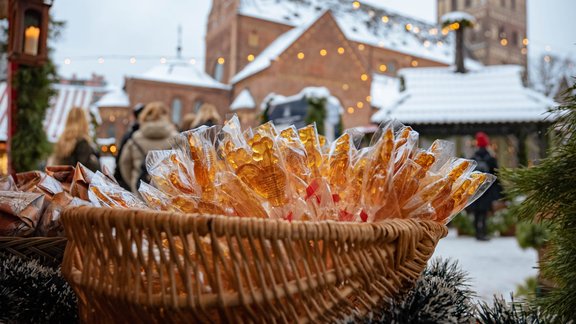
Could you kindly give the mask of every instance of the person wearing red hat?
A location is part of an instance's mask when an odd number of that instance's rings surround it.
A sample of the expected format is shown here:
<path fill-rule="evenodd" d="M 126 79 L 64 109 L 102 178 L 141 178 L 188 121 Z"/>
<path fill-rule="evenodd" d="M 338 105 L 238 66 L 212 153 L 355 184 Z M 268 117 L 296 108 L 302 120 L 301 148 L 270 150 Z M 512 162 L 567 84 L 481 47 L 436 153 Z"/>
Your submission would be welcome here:
<path fill-rule="evenodd" d="M 487 226 L 486 222 L 488 214 L 492 211 L 493 202 L 501 198 L 502 197 L 501 190 L 498 180 L 479 198 L 467 209 L 474 214 L 474 222 L 476 233 L 476 239 L 484 241 L 489 240 L 487 232 Z M 490 153 L 488 149 L 490 142 L 488 135 L 483 132 L 478 132 L 476 135 L 476 145 L 478 148 L 475 152 L 472 158 L 477 162 L 476 170 L 481 172 L 495 174 L 498 167 L 497 159 Z"/>

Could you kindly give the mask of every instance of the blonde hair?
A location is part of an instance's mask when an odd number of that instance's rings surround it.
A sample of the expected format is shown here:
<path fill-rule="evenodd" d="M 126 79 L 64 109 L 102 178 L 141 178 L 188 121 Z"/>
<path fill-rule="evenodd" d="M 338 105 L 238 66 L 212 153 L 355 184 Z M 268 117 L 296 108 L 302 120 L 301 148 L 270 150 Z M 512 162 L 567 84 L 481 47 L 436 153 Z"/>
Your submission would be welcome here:
<path fill-rule="evenodd" d="M 192 129 L 194 125 L 194 123 L 196 119 L 196 114 L 192 113 L 187 113 L 183 118 L 181 125 L 181 130 L 184 131 Z"/>
<path fill-rule="evenodd" d="M 69 111 L 63 133 L 60 136 L 54 148 L 54 155 L 59 158 L 67 157 L 72 153 L 78 141 L 83 139 L 92 144 L 92 140 L 90 136 L 89 129 L 88 117 L 84 109 L 78 107 L 74 107 Z"/>
<path fill-rule="evenodd" d="M 201 106 L 195 119 L 192 127 L 196 127 L 201 125 L 205 123 L 209 120 L 211 120 L 215 123 L 218 124 L 221 122 L 221 118 L 215 106 L 210 104 L 205 103 Z"/>
<path fill-rule="evenodd" d="M 143 110 L 138 117 L 139 123 L 143 123 L 155 121 L 164 120 L 169 121 L 169 114 L 167 106 L 162 102 L 158 101 L 156 102 L 152 102 L 146 105 Z"/>

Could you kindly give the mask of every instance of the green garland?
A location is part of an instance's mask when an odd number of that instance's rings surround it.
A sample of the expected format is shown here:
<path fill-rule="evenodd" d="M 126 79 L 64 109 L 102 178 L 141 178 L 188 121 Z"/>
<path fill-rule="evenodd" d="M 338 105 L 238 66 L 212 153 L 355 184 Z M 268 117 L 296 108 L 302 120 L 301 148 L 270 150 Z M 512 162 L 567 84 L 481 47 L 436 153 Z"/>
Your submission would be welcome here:
<path fill-rule="evenodd" d="M 51 88 L 51 84 L 56 78 L 56 72 L 53 64 L 49 61 L 42 66 L 36 67 L 30 67 L 20 66 L 13 80 L 13 85 L 17 92 L 17 105 L 18 109 L 16 117 L 16 131 L 12 139 L 11 155 L 15 171 L 20 172 L 38 169 L 39 163 L 45 159 L 51 151 L 51 147 L 43 127 L 43 123 L 50 99 L 56 92 Z"/>
<path fill-rule="evenodd" d="M 306 124 L 311 124 L 315 122 L 318 133 L 325 136 L 324 122 L 326 118 L 327 113 L 326 108 L 327 98 L 322 98 L 308 97 L 307 100 L 309 108 L 305 120 Z"/>

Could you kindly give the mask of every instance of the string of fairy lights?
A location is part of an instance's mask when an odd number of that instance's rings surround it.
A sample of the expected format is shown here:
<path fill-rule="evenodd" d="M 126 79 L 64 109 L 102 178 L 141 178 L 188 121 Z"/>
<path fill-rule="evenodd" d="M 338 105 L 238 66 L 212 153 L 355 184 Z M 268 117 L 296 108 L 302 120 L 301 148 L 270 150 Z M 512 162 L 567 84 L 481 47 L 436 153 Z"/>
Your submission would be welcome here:
<path fill-rule="evenodd" d="M 110 55 L 67 56 L 63 60 L 63 65 L 70 65 L 76 62 L 95 62 L 100 65 L 112 61 L 123 61 L 133 65 L 143 62 L 155 61 L 161 64 L 168 64 L 172 62 L 186 62 L 194 66 L 199 62 L 207 62 L 211 64 L 224 65 L 227 59 L 223 56 L 201 57 L 197 56 L 185 58 L 180 56 L 156 55 Z M 526 37 L 519 39 L 517 34 L 509 35 L 501 31 L 496 35 L 492 35 L 492 31 L 486 31 L 485 37 L 495 37 L 502 47 L 516 46 L 524 57 L 528 54 L 528 45 L 534 48 L 535 44 L 544 49 L 543 61 L 548 62 L 552 61 L 552 47 L 548 44 L 540 44 L 530 41 Z M 450 31 L 460 29 L 458 22 L 445 27 L 436 27 L 422 26 L 408 22 L 402 25 L 406 31 L 416 34 L 427 33 L 430 38 L 422 40 L 422 45 L 427 49 L 434 45 L 438 47 L 444 46 L 443 37 L 448 35 Z M 316 53 L 312 53 L 308 50 L 298 50 L 295 54 L 297 61 L 302 61 L 314 55 L 319 55 L 321 59 L 333 53 L 343 56 L 346 52 L 344 45 L 333 49 L 322 48 Z M 380 73 L 394 73 L 396 68 L 394 60 L 387 63 L 382 62 L 375 67 Z M 368 13 L 370 17 L 378 21 L 382 24 L 389 24 L 393 21 L 389 15 L 383 14 L 378 18 L 372 9 Z M 236 57 L 237 62 L 243 60 L 247 63 L 253 62 L 256 58 L 257 53 L 249 53 L 241 57 Z M 364 101 L 358 101 L 355 106 L 350 106 L 345 110 L 352 115 L 356 110 L 364 107 Z M 420 65 L 419 59 L 408 56 L 409 66 L 416 67 Z M 376 47 L 377 46 L 357 43 L 357 50 L 361 52 L 366 50 L 368 46 Z M 353 10 L 361 10 L 362 4 L 358 1 L 352 1 Z M 371 78 L 363 71 L 359 76 L 360 81 L 365 82 Z M 344 83 L 341 90 L 348 91 L 352 87 L 349 83 Z M 368 95 L 364 100 L 370 104 L 372 98 Z M 382 40 L 378 45 L 382 47 L 386 46 Z"/>

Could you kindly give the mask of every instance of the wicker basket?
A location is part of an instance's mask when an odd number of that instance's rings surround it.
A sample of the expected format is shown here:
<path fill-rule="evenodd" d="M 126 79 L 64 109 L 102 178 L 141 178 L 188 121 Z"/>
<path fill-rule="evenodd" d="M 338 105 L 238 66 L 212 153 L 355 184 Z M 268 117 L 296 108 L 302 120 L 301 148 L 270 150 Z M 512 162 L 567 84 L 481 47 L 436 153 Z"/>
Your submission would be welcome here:
<path fill-rule="evenodd" d="M 392 220 L 374 224 L 359 224 L 328 222 L 293 222 L 233 217 L 197 215 L 184 215 L 147 211 L 102 209 L 90 207 L 67 209 L 61 217 L 69 239 L 63 263 L 63 273 L 78 294 L 81 320 L 87 322 L 308 322 L 340 320 L 354 314 L 362 316 L 382 300 L 414 284 L 433 252 L 438 241 L 448 233 L 446 227 L 430 221 Z"/>
<path fill-rule="evenodd" d="M 67 241 L 66 237 L 0 237 L 0 253 L 1 253 L 7 256 L 14 255 L 26 259 L 33 259 L 37 260 L 42 264 L 52 266 L 59 266 L 62 261 Z"/>

